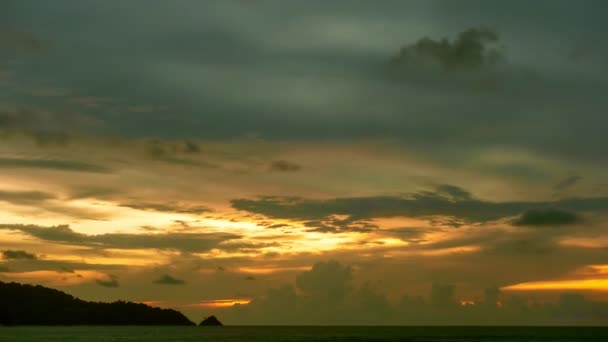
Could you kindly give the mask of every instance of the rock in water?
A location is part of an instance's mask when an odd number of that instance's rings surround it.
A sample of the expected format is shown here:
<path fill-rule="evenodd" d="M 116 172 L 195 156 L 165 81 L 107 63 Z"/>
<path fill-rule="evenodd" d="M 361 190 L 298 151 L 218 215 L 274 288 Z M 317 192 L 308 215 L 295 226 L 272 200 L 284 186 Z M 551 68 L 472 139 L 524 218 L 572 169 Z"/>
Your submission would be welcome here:
<path fill-rule="evenodd" d="M 200 326 L 223 326 L 223 325 L 216 317 L 212 315 L 204 319 L 199 325 Z"/>

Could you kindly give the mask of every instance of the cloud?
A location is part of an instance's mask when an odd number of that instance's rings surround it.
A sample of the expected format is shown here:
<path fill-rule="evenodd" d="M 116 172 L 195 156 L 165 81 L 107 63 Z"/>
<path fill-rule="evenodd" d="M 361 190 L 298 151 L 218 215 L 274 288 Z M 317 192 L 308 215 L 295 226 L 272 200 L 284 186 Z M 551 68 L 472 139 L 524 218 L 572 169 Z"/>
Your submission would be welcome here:
<path fill-rule="evenodd" d="M 434 40 L 427 37 L 420 39 L 415 43 L 403 47 L 396 56 L 392 57 L 391 64 L 394 66 L 409 66 L 436 65 L 446 70 L 463 69 L 473 69 L 495 64 L 500 55 L 497 49 L 488 46 L 497 42 L 499 38 L 496 32 L 488 29 L 478 28 L 472 28 L 461 32 L 453 41 L 449 41 L 446 37 L 440 40 Z"/>
<path fill-rule="evenodd" d="M 279 160 L 271 162 L 269 167 L 270 171 L 281 172 L 295 172 L 301 170 L 301 166 L 295 163 L 285 160 Z"/>
<path fill-rule="evenodd" d="M 352 280 L 353 276 L 351 267 L 343 265 L 336 261 L 332 260 L 331 261 L 315 263 L 309 271 L 303 272 L 297 276 L 296 281 L 297 287 L 306 294 L 323 300 L 332 301 L 340 300 L 346 296 L 352 289 Z"/>
<path fill-rule="evenodd" d="M 3 259 L 8 260 L 36 260 L 38 259 L 36 255 L 22 250 L 4 250 L 2 253 Z"/>
<path fill-rule="evenodd" d="M 431 292 L 429 297 L 431 305 L 438 307 L 450 307 L 455 305 L 456 303 L 454 298 L 454 294 L 455 290 L 454 286 L 450 284 L 432 284 Z"/>
<path fill-rule="evenodd" d="M 99 285 L 103 287 L 112 288 L 118 288 L 120 285 L 118 281 L 118 277 L 114 275 L 108 275 L 108 279 L 97 279 L 96 282 Z"/>
<path fill-rule="evenodd" d="M 111 169 L 103 166 L 77 161 L 54 159 L 33 159 L 11 158 L 0 158 L 0 168 L 20 168 L 43 169 L 76 172 L 101 173 L 112 173 Z"/>
<path fill-rule="evenodd" d="M 39 203 L 55 199 L 55 195 L 49 193 L 36 191 L 4 191 L 0 190 L 0 201 L 8 202 L 13 204 L 24 205 L 30 205 Z"/>
<path fill-rule="evenodd" d="M 120 204 L 120 206 L 134 209 L 138 210 L 151 211 L 164 212 L 185 214 L 200 215 L 206 213 L 212 212 L 213 210 L 209 208 L 204 206 L 190 205 L 185 205 L 177 203 L 134 203 L 124 203 Z"/>
<path fill-rule="evenodd" d="M 557 209 L 547 208 L 549 209 L 533 209 L 525 211 L 520 217 L 513 221 L 513 224 L 519 226 L 553 226 L 570 225 L 579 223 L 583 220 L 580 216 L 573 212 Z"/>
<path fill-rule="evenodd" d="M 158 279 L 153 282 L 154 284 L 167 285 L 184 285 L 186 282 L 183 280 L 175 278 L 167 274 L 165 274 Z"/>
<path fill-rule="evenodd" d="M 38 51 L 44 49 L 48 44 L 35 34 L 31 32 L 19 31 L 0 31 L 0 49 L 9 49 L 28 52 L 33 51 Z"/>
<path fill-rule="evenodd" d="M 455 218 L 470 223 L 480 223 L 503 219 L 524 213 L 529 210 L 553 207 L 563 210 L 599 212 L 608 209 L 608 197 L 571 198 L 554 201 L 529 201 L 495 202 L 475 198 L 467 191 L 458 187 L 449 185 L 441 185 L 434 191 L 421 191 L 410 195 L 394 196 L 350 197 L 321 200 L 307 199 L 296 197 L 282 197 L 268 196 L 255 199 L 237 199 L 230 201 L 233 208 L 277 219 L 287 219 L 303 221 L 307 227 L 327 232 L 373 230 L 375 226 L 368 221 L 376 218 L 399 217 L 427 217 L 442 216 Z M 549 216 L 556 214 L 549 211 Z"/>
<path fill-rule="evenodd" d="M 94 235 L 88 235 L 75 232 L 66 225 L 46 227 L 34 225 L 25 225 L 1 224 L 0 229 L 18 231 L 44 241 L 64 244 L 103 248 L 126 249 L 143 249 L 148 248 L 164 250 L 175 250 L 185 252 L 196 253 L 205 252 L 215 248 L 221 248 L 221 243 L 229 240 L 241 238 L 238 235 L 226 233 L 175 233 L 153 234 L 131 234 L 113 233 Z"/>
<path fill-rule="evenodd" d="M 567 177 L 555 185 L 554 188 L 556 190 L 564 190 L 570 188 L 575 185 L 583 178 L 577 175 L 573 175 L 568 177 Z"/>
<path fill-rule="evenodd" d="M 423 227 L 425 228 L 417 227 L 403 227 L 401 228 L 383 229 L 381 233 L 394 236 L 404 241 L 412 243 L 416 243 L 426 241 L 425 236 L 430 233 L 443 231 L 441 229 L 433 227 Z"/>
<path fill-rule="evenodd" d="M 201 152 L 201 148 L 197 142 L 190 140 L 186 140 L 177 142 L 173 141 L 168 141 L 157 139 L 153 139 L 146 142 L 146 150 L 149 155 L 153 157 L 160 158 L 184 154 L 196 154 Z"/>
<path fill-rule="evenodd" d="M 24 107 L 9 107 L 0 105 L 0 129 L 18 131 L 33 135 L 41 134 L 45 135 L 64 134 L 68 131 L 87 127 L 90 128 L 96 128 L 100 121 L 91 116 L 76 112 L 55 111 L 48 109 L 43 109 Z"/>

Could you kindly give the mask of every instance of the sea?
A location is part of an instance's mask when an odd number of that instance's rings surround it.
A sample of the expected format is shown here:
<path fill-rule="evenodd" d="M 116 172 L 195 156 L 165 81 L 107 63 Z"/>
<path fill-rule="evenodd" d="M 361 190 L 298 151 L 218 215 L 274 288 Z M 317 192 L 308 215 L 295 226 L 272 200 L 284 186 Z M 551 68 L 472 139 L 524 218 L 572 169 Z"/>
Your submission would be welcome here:
<path fill-rule="evenodd" d="M 608 341 L 608 328 L 592 327 L 301 327 L 265 327 L 243 326 L 205 327 L 151 327 L 129 326 L 124 327 L 106 326 L 95 326 L 93 327 L 0 327 L 0 342 L 15 342 L 37 341 L 52 342 L 79 342 L 84 341 L 107 342 L 164 341 L 210 341 L 255 341 L 274 342 L 283 341 L 287 342 L 320 341 L 394 341 L 417 342 L 454 341 L 504 341 Z"/>

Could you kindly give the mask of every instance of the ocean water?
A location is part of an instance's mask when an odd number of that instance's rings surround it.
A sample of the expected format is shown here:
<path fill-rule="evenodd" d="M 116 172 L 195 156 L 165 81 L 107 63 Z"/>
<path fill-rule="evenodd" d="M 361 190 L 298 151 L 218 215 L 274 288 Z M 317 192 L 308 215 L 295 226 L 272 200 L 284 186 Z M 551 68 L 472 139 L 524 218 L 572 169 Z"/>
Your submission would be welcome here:
<path fill-rule="evenodd" d="M 101 342 L 171 341 L 258 341 L 273 342 L 282 341 L 289 342 L 312 341 L 394 341 L 417 342 L 452 341 L 562 341 L 608 341 L 608 328 L 576 327 L 102 327 L 0 327 L 0 342 L 14 342 L 37 341 L 52 342 L 90 341 Z"/>

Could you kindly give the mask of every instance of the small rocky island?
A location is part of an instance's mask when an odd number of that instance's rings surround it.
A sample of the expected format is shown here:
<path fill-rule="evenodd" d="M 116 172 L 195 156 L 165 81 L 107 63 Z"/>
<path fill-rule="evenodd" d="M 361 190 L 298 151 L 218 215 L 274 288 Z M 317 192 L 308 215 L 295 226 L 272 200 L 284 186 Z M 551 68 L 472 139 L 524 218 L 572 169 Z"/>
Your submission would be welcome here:
<path fill-rule="evenodd" d="M 200 326 L 223 326 L 223 325 L 216 317 L 212 315 L 204 319 L 199 325 Z"/>
<path fill-rule="evenodd" d="M 0 282 L 0 325 L 8 326 L 13 325 L 195 325 L 192 321 L 176 310 L 153 307 L 143 304 L 121 301 L 110 303 L 90 302 L 79 299 L 60 291 L 44 287 L 15 283 Z"/>

